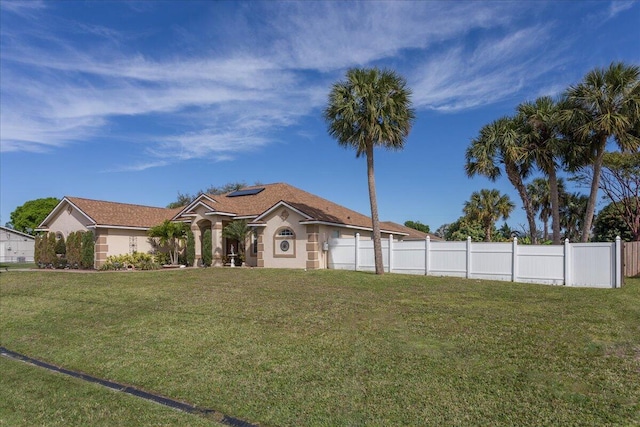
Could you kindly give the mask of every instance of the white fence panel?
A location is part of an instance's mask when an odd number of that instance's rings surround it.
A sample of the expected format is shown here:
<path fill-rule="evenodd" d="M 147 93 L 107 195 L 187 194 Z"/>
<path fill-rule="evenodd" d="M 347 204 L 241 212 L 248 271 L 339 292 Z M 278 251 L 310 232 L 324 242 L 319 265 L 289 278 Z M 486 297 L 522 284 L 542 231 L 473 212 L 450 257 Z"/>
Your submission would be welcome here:
<path fill-rule="evenodd" d="M 425 274 L 425 241 L 400 241 L 393 243 L 393 272 L 409 274 Z"/>
<path fill-rule="evenodd" d="M 573 266 L 572 282 L 572 286 L 603 287 L 611 287 L 610 283 L 615 283 L 615 267 L 610 259 L 615 259 L 615 243 L 577 243 L 571 245 L 571 262 Z"/>
<path fill-rule="evenodd" d="M 467 258 L 466 254 L 467 248 L 467 242 L 442 242 L 439 241 L 430 243 L 429 265 L 429 274 L 438 275 L 458 277 L 465 277 L 467 274 Z"/>
<path fill-rule="evenodd" d="M 518 268 L 516 281 L 528 283 L 536 283 L 558 285 L 564 284 L 565 278 L 565 264 L 564 260 L 565 246 L 535 245 L 522 245 L 518 247 Z"/>
<path fill-rule="evenodd" d="M 622 283 L 622 243 L 618 237 L 615 243 L 601 243 L 571 244 L 567 242 L 562 246 L 532 245 L 517 245 L 517 239 L 510 243 L 473 243 L 469 240 L 463 242 L 421 241 L 391 241 L 387 239 L 381 240 L 384 270 L 401 273 L 449 276 L 559 285 L 598 287 L 619 287 Z M 373 244 L 372 240 L 360 240 L 358 234 L 356 238 L 330 239 L 329 244 L 329 268 L 368 271 L 375 271 Z"/>
<path fill-rule="evenodd" d="M 342 270 L 355 270 L 355 243 L 354 239 L 340 239 L 334 238 L 329 240 L 329 245 L 331 249 L 329 253 L 328 267 L 331 269 Z"/>
<path fill-rule="evenodd" d="M 510 243 L 471 243 L 471 266 L 470 277 L 483 279 L 502 280 L 511 280 L 513 275 L 513 245 Z"/>

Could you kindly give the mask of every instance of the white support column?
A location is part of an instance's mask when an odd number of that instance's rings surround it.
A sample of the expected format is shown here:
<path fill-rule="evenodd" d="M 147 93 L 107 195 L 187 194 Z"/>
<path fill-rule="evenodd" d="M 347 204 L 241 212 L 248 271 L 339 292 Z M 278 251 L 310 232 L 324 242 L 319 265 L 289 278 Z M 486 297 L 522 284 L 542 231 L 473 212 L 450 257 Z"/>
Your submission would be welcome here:
<path fill-rule="evenodd" d="M 426 236 L 425 243 L 425 276 L 429 274 L 430 246 L 430 236 Z"/>
<path fill-rule="evenodd" d="M 360 237 L 360 233 L 356 233 L 355 236 L 355 267 L 354 267 L 357 272 L 359 268 L 359 257 Z"/>
<path fill-rule="evenodd" d="M 467 237 L 466 252 L 466 278 L 470 278 L 471 276 L 471 261 L 472 263 L 471 254 L 471 237 L 469 236 Z"/>
<path fill-rule="evenodd" d="M 571 258 L 571 247 L 569 241 L 569 239 L 565 239 L 564 246 L 565 247 L 564 254 L 564 281 L 565 286 L 572 286 L 571 267 L 572 269 Z"/>
<path fill-rule="evenodd" d="M 623 275 L 623 269 L 624 269 L 622 257 L 622 242 L 620 236 L 617 236 L 615 240 L 615 281 L 613 285 L 614 288 L 618 288 L 622 287 Z"/>
<path fill-rule="evenodd" d="M 518 273 L 518 241 L 517 237 L 514 237 L 513 241 L 512 250 L 512 282 L 516 282 L 517 281 Z"/>
<path fill-rule="evenodd" d="M 389 234 L 388 256 L 388 270 L 389 274 L 392 270 L 393 266 L 393 235 Z"/>

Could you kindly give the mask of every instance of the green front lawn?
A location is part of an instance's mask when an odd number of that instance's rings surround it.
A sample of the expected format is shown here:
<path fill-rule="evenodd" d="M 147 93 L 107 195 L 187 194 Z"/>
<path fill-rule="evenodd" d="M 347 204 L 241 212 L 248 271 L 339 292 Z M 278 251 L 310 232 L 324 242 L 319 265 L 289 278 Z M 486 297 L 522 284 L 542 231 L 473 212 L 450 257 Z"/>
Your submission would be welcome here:
<path fill-rule="evenodd" d="M 300 271 L 257 269 L 192 269 L 167 271 L 79 274 L 60 272 L 5 272 L 0 275 L 0 346 L 74 370 L 128 384 L 263 425 L 640 425 L 640 279 L 628 279 L 623 289 L 583 289 L 444 278 L 329 271 Z M 40 424 L 45 408 L 65 408 L 57 393 L 74 393 L 78 380 L 42 384 L 55 392 L 41 394 L 42 406 L 0 405 L 0 425 L 24 421 L 23 425 Z M 23 364 L 15 375 L 0 375 L 0 401 L 19 401 L 21 397 L 12 395 L 18 377 L 40 382 L 40 369 Z M 117 417 L 100 420 L 102 425 L 129 425 L 128 401 L 101 397 L 86 405 L 117 405 Z M 186 425 L 176 417 L 161 424 Z M 16 391 L 28 399 L 29 387 Z M 133 424 L 158 425 L 152 419 Z M 87 425 L 79 419 L 66 425 Z M 3 368 L 20 362 L 2 361 Z"/>

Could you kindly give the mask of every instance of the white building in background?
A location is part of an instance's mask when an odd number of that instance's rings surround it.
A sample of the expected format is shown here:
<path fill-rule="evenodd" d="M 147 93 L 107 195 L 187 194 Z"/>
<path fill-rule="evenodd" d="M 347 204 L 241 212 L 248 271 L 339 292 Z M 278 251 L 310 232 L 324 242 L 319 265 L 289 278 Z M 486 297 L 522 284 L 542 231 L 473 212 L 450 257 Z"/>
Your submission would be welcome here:
<path fill-rule="evenodd" d="M 35 237 L 0 225 L 0 263 L 34 262 Z"/>

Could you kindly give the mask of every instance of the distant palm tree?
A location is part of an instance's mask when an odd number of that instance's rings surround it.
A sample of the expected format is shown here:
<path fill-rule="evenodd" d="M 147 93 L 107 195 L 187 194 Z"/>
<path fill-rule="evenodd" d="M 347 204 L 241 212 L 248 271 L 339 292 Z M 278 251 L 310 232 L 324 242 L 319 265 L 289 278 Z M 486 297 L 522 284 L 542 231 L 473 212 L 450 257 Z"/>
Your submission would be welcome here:
<path fill-rule="evenodd" d="M 522 117 L 503 117 L 485 126 L 481 129 L 477 138 L 473 139 L 465 154 L 466 159 L 465 170 L 469 178 L 478 175 L 485 176 L 494 182 L 501 174 L 500 164 L 503 164 L 507 177 L 518 193 L 522 201 L 526 215 L 532 244 L 536 244 L 537 236 L 535 214 L 524 181 L 531 173 L 533 165 L 524 145 L 522 133 L 523 121 Z"/>
<path fill-rule="evenodd" d="M 543 223 L 543 239 L 548 241 L 548 222 L 552 215 L 550 188 L 549 181 L 543 178 L 536 178 L 527 185 L 527 191 L 530 196 L 532 205 L 535 212 L 538 213 L 540 219 Z M 566 198 L 564 181 L 562 178 L 558 178 L 557 182 L 559 202 L 558 202 L 560 211 L 561 210 L 563 202 Z M 563 223 L 559 220 L 559 227 Z"/>
<path fill-rule="evenodd" d="M 552 241 L 554 245 L 561 245 L 559 207 L 559 197 L 557 171 L 558 164 L 556 160 L 559 156 L 561 140 L 559 121 L 560 107 L 551 97 L 541 97 L 532 102 L 526 102 L 519 105 L 517 109 L 525 124 L 523 128 L 523 138 L 527 153 L 548 179 L 549 198 L 552 221 Z"/>
<path fill-rule="evenodd" d="M 388 149 L 399 150 L 403 148 L 415 117 L 414 111 L 411 107 L 411 93 L 404 78 L 392 71 L 373 69 L 350 69 L 346 75 L 346 80 L 335 83 L 332 87 L 323 116 L 328 125 L 328 133 L 343 146 L 356 149 L 356 157 L 366 155 L 368 183 L 371 210 L 376 274 L 383 274 L 381 242 L 374 173 L 374 147 L 381 146 Z"/>
<path fill-rule="evenodd" d="M 583 220 L 584 222 L 584 213 L 588 204 L 589 197 L 579 193 L 575 193 L 571 194 L 565 194 L 565 199 L 562 204 L 561 215 L 561 224 L 564 231 L 564 236 L 565 238 L 575 242 L 582 239 L 584 231 Z"/>
<path fill-rule="evenodd" d="M 576 167 L 592 166 L 593 170 L 593 177 L 588 201 L 585 212 L 581 239 L 585 243 L 589 237 L 596 205 L 600 177 L 606 145 L 611 137 L 622 151 L 638 150 L 640 143 L 640 67 L 618 63 L 613 63 L 606 69 L 597 68 L 589 72 L 579 84 L 570 87 L 566 92 L 566 98 L 571 107 L 565 110 L 562 115 L 568 133 L 582 146 L 586 155 Z"/>
<path fill-rule="evenodd" d="M 469 219 L 479 221 L 485 229 L 485 241 L 491 241 L 491 231 L 494 226 L 496 221 L 501 217 L 506 220 L 515 207 L 507 195 L 501 195 L 499 191 L 495 189 L 491 190 L 483 189 L 478 192 L 472 193 L 470 200 L 466 202 L 463 209 L 464 213 Z"/>

